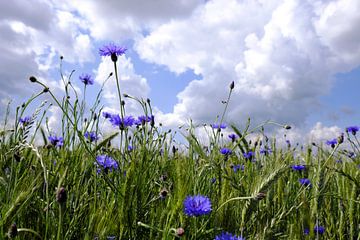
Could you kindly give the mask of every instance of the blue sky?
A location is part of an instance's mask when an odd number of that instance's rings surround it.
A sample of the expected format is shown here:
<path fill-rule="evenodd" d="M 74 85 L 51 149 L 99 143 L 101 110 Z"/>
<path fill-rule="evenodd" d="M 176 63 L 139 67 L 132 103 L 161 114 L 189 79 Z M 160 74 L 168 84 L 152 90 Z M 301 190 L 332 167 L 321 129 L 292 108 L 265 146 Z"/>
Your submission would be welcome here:
<path fill-rule="evenodd" d="M 188 0 L 176 1 L 160 0 L 155 2 L 135 0 L 109 1 L 82 0 L 70 1 L 15 0 L 12 4 L 0 3 L 0 48 L 3 53 L 0 57 L 0 83 L 1 113 L 4 114 L 6 104 L 11 98 L 15 107 L 40 88 L 30 84 L 27 80 L 30 75 L 35 75 L 60 96 L 63 92 L 58 70 L 60 54 L 64 56 L 64 72 L 68 73 L 74 68 L 73 82 L 80 94 L 83 88 L 78 76 L 83 73 L 92 73 L 96 85 L 88 87 L 86 98 L 91 101 L 109 72 L 113 71 L 111 60 L 98 56 L 98 49 L 105 44 L 112 42 L 128 48 L 127 53 L 119 59 L 120 84 L 124 93 L 151 99 L 158 121 L 171 128 L 176 128 L 192 119 L 197 123 L 212 123 L 225 107 L 220 102 L 226 98 L 231 80 L 236 83 L 225 121 L 242 127 L 249 116 L 255 124 L 268 120 L 291 124 L 295 128 L 287 135 L 295 141 L 323 140 L 338 135 L 346 126 L 359 124 L 360 110 L 358 95 L 360 70 L 360 2 L 356 0 L 322 0 L 318 1 L 288 0 L 209 0 Z M 103 103 L 106 110 L 116 112 L 118 104 L 114 93 L 115 81 L 112 77 L 104 88 Z M 50 126 L 55 130 L 61 113 L 55 106 L 49 110 Z M 130 101 L 127 105 L 129 114 L 140 115 L 140 108 Z M 282 131 L 270 127 L 273 135 L 283 135 Z"/>

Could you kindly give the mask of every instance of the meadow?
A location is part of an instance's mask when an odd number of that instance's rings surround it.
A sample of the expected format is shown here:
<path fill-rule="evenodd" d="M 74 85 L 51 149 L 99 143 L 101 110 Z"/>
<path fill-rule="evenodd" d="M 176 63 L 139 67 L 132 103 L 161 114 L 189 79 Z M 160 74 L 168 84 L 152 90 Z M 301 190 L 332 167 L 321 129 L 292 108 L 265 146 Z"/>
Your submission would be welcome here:
<path fill-rule="evenodd" d="M 117 70 L 117 59 L 127 50 L 112 43 L 100 49 L 100 56 L 110 57 L 114 65 L 114 71 L 105 82 L 116 81 L 120 112 L 103 112 L 101 87 L 94 103 L 86 103 L 84 99 L 78 98 L 72 82 L 82 80 L 84 91 L 94 83 L 91 75 L 84 74 L 77 79 L 61 74 L 64 85 L 64 95 L 60 99 L 43 83 L 32 75 L 27 84 L 38 84 L 40 92 L 29 98 L 23 105 L 16 108 L 14 121 L 10 117 L 10 106 L 3 119 L 0 140 L 0 239 L 214 239 L 218 240 L 255 239 L 360 239 L 360 166 L 358 133 L 359 127 L 351 126 L 344 129 L 344 134 L 326 142 L 303 145 L 288 142 L 286 146 L 277 144 L 277 139 L 267 136 L 265 129 L 269 125 L 292 131 L 290 125 L 268 122 L 253 127 L 250 120 L 241 128 L 236 125 L 226 125 L 226 113 L 235 84 L 230 82 L 229 94 L 219 118 L 214 117 L 214 123 L 195 125 L 189 119 L 189 124 L 181 129 L 184 142 L 181 147 L 174 143 L 174 131 L 162 127 L 153 114 L 150 99 L 142 99 L 122 93 Z M 47 127 L 47 103 L 40 104 L 32 114 L 24 115 L 40 96 L 46 96 L 62 110 L 61 128 L 55 132 Z M 127 101 L 136 101 L 143 110 L 143 115 L 131 116 L 126 111 Z M 206 128 L 208 133 L 207 145 L 196 135 L 197 128 Z M 113 127 L 112 134 L 103 134 L 101 127 L 107 120 Z M 259 138 L 251 138 L 255 133 Z"/>

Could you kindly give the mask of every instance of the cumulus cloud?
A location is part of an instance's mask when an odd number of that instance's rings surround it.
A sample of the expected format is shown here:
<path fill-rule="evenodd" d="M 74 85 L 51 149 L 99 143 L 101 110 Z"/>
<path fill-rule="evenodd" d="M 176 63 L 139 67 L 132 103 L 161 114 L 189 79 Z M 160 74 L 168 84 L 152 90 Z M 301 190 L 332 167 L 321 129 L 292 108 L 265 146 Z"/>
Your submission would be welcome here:
<path fill-rule="evenodd" d="M 235 79 L 235 90 L 231 100 L 227 121 L 238 122 L 250 116 L 258 122 L 269 119 L 299 125 L 304 124 L 306 118 L 318 101 L 318 97 L 328 92 L 333 84 L 333 75 L 340 71 L 347 71 L 360 63 L 358 51 L 359 45 L 358 34 L 346 29 L 356 29 L 359 22 L 358 14 L 359 4 L 352 0 L 324 1 L 302 1 L 298 0 L 284 1 L 226 1 L 213 0 L 208 2 L 203 8 L 199 8 L 187 19 L 175 20 L 162 25 L 136 43 L 136 49 L 143 59 L 150 62 L 167 66 L 171 71 L 180 73 L 190 69 L 203 77 L 192 81 L 178 96 L 178 103 L 174 108 L 173 112 L 168 114 L 169 118 L 178 119 L 191 117 L 200 121 L 208 121 L 220 113 L 223 107 L 220 102 L 226 98 L 228 84 Z M 331 25 L 338 18 L 342 18 L 335 29 Z M 343 25 L 347 25 L 345 30 L 341 30 Z"/>
<path fill-rule="evenodd" d="M 66 7 L 77 12 L 89 22 L 89 30 L 94 38 L 102 40 L 114 39 L 121 40 L 139 37 L 144 31 L 149 31 L 164 22 L 185 17 L 191 14 L 192 12 L 199 4 L 204 3 L 204 0 L 185 0 L 175 1 L 161 0 L 153 1 L 131 0 L 115 1 L 117 0 L 109 0 L 105 2 L 92 0 L 82 0 L 78 1 L 67 1 Z"/>

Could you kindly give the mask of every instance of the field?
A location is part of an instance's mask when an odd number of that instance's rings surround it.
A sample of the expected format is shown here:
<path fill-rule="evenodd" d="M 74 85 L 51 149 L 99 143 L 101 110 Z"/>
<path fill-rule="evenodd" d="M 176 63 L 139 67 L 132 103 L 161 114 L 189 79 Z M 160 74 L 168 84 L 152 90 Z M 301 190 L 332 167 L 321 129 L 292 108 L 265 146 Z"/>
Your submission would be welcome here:
<path fill-rule="evenodd" d="M 62 76 L 65 88 L 63 98 L 56 98 L 52 91 L 35 77 L 31 77 L 28 84 L 38 84 L 41 91 L 16 109 L 15 120 L 11 121 L 7 114 L 2 125 L 0 149 L 0 229 L 1 239 L 169 239 L 360 239 L 360 171 L 359 144 L 356 134 L 359 129 L 355 126 L 343 130 L 345 134 L 325 143 L 315 143 L 303 146 L 288 142 L 287 146 L 277 145 L 275 138 L 267 137 L 264 129 L 269 125 L 291 130 L 291 126 L 269 122 L 253 127 L 250 121 L 242 128 L 235 125 L 225 126 L 226 112 L 234 85 L 230 84 L 229 95 L 220 118 L 206 126 L 208 137 L 206 146 L 196 135 L 196 130 L 206 127 L 190 123 L 181 129 L 184 141 L 181 145 L 175 144 L 173 131 L 161 127 L 153 114 L 150 99 L 139 99 L 134 96 L 122 95 L 117 72 L 117 56 L 123 53 L 114 46 L 102 55 L 111 57 L 114 64 L 114 73 L 108 81 L 116 81 L 120 113 L 105 113 L 101 104 L 101 88 L 95 102 L 90 106 L 81 99 L 68 97 L 74 90 L 68 77 Z M 62 111 L 61 128 L 54 134 L 46 128 L 46 104 L 40 105 L 34 113 L 28 116 L 23 115 L 39 96 L 48 96 Z M 126 101 L 137 101 L 144 111 L 142 116 L 131 116 L 126 114 Z M 104 135 L 100 127 L 105 120 L 113 124 L 113 133 Z M 85 89 L 91 85 L 91 76 L 81 76 Z M 232 135 L 224 134 L 225 130 L 232 131 Z M 258 139 L 249 138 L 257 133 Z"/>

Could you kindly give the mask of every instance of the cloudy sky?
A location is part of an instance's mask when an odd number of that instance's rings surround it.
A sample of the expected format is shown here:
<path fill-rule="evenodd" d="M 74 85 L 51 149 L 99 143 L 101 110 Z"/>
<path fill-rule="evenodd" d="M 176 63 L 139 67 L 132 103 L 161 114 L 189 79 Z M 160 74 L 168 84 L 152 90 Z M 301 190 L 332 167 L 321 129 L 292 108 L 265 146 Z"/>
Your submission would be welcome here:
<path fill-rule="evenodd" d="M 86 99 L 92 100 L 106 77 L 114 70 L 110 59 L 99 56 L 98 49 L 105 44 L 112 42 L 127 48 L 126 54 L 119 59 L 120 84 L 123 92 L 142 98 L 150 98 L 155 109 L 157 119 L 167 126 L 176 127 L 192 119 L 197 123 L 213 123 L 225 106 L 220 102 L 226 99 L 231 81 L 236 82 L 225 121 L 242 127 L 249 116 L 255 123 L 270 120 L 293 125 L 293 138 L 322 139 L 334 137 L 348 125 L 357 125 L 360 114 L 359 96 L 360 82 L 360 1 L 354 0 L 156 0 L 149 1 L 136 0 L 63 0 L 13 0 L 10 5 L 7 1 L 0 1 L 0 104 L 0 113 L 4 113 L 7 102 L 11 99 L 15 107 L 41 89 L 27 81 L 30 75 L 36 76 L 47 84 L 51 89 L 60 94 L 63 88 L 59 73 L 59 57 L 64 55 L 64 74 L 75 70 L 72 81 L 81 96 L 83 87 L 78 77 L 83 73 L 92 73 L 96 84 L 87 88 Z M 111 78 L 105 85 L 102 102 L 106 109 L 116 111 L 117 105 L 115 78 Z M 128 102 L 128 113 L 139 114 L 139 109 L 135 102 Z M 59 109 L 53 108 L 48 112 L 55 123 L 60 114 Z"/>

